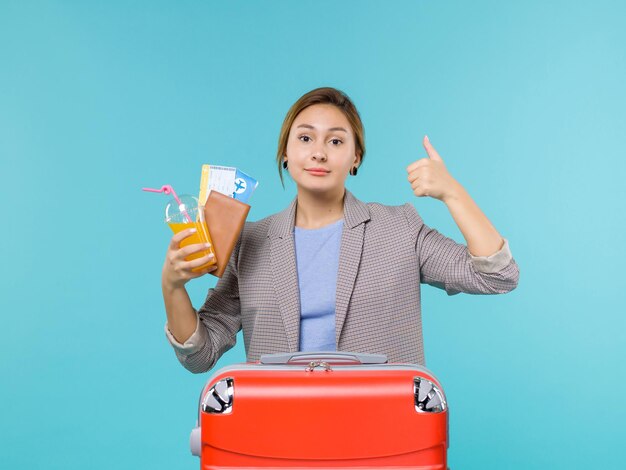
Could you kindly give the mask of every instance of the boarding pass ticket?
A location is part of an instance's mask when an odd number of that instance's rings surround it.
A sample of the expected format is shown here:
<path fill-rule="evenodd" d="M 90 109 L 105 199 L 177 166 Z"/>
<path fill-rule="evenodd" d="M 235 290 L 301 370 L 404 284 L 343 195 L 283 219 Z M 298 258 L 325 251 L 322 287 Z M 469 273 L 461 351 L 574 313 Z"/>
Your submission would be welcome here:
<path fill-rule="evenodd" d="M 258 185 L 258 181 L 234 167 L 230 167 L 204 164 L 202 168 L 199 199 L 201 205 L 205 204 L 210 191 L 214 190 L 245 203 L 252 194 Z"/>

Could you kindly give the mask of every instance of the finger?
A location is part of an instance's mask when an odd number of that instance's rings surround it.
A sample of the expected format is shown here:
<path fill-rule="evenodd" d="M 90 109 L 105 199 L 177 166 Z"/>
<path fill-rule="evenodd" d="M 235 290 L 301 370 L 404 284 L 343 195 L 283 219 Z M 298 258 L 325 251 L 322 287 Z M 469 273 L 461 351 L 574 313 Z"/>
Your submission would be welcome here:
<path fill-rule="evenodd" d="M 427 135 L 425 135 L 423 141 L 423 145 L 430 159 L 438 161 L 443 161 L 443 160 L 438 153 L 434 148 L 430 142 L 430 141 Z"/>
<path fill-rule="evenodd" d="M 419 180 L 417 180 L 411 184 L 411 187 L 414 192 L 418 191 L 422 192 L 423 190 L 423 186 Z M 417 196 L 417 193 L 416 194 Z"/>
<path fill-rule="evenodd" d="M 410 173 L 407 178 L 410 183 L 412 184 L 420 178 L 421 176 L 419 171 L 415 171 L 411 173 Z"/>
<path fill-rule="evenodd" d="M 411 182 L 415 181 L 416 179 L 423 178 L 427 178 L 429 175 L 431 171 L 428 164 L 424 164 L 426 165 L 421 165 L 415 170 L 408 174 L 407 179 Z M 428 161 L 430 160 L 426 159 L 424 160 Z"/>
<path fill-rule="evenodd" d="M 429 191 L 427 185 L 417 183 L 413 188 L 413 193 L 418 197 L 425 197 L 429 196 Z"/>
<path fill-rule="evenodd" d="M 214 260 L 214 254 L 208 254 L 206 255 L 189 261 L 185 261 L 180 263 L 180 269 L 189 271 L 193 269 L 204 265 Z"/>
<path fill-rule="evenodd" d="M 175 234 L 174 235 L 171 240 L 169 245 L 170 249 L 179 249 L 180 242 L 186 238 L 196 233 L 197 230 L 194 228 L 189 228 L 191 229 L 186 229 L 179 232 Z"/>
<path fill-rule="evenodd" d="M 407 172 L 410 173 L 422 167 L 426 166 L 430 164 L 430 160 L 427 158 L 422 158 L 410 164 L 407 168 Z"/>
<path fill-rule="evenodd" d="M 419 197 L 423 197 L 427 195 L 426 189 L 419 185 L 415 185 L 417 186 L 413 187 L 413 192 L 415 196 Z"/>
<path fill-rule="evenodd" d="M 212 266 L 196 271 L 192 271 L 189 278 L 193 279 L 197 278 L 214 271 L 217 270 L 218 266 L 216 265 L 212 265 Z"/>
<path fill-rule="evenodd" d="M 212 246 L 208 243 L 201 243 L 197 244 L 191 244 L 179 249 L 177 255 L 178 258 L 184 258 L 190 255 L 209 249 Z"/>

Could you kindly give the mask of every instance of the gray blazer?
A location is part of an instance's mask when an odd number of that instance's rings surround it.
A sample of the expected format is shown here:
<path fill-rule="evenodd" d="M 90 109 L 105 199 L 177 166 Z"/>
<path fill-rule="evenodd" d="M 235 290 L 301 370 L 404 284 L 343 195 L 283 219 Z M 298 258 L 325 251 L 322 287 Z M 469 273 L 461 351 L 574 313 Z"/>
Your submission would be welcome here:
<path fill-rule="evenodd" d="M 518 267 L 512 257 L 506 239 L 503 249 L 489 257 L 472 257 L 465 245 L 459 244 L 425 225 L 412 205 L 390 206 L 359 201 L 350 192 L 346 192 L 344 207 L 344 222 L 337 279 L 335 331 L 337 350 L 386 354 L 391 362 L 424 364 L 424 357 L 420 301 L 420 283 L 426 283 L 445 290 L 450 295 L 462 292 L 474 294 L 495 294 L 508 292 L 516 287 L 519 275 Z M 262 354 L 299 351 L 300 304 L 293 231 L 297 204 L 295 199 L 286 210 L 256 222 L 247 222 L 223 276 L 209 293 L 199 313 L 196 332 L 183 344 L 176 342 L 166 325 L 166 334 L 180 361 L 188 370 L 198 373 L 211 369 L 221 355 L 235 344 L 237 332 L 242 329 L 248 361 L 256 361 Z"/>

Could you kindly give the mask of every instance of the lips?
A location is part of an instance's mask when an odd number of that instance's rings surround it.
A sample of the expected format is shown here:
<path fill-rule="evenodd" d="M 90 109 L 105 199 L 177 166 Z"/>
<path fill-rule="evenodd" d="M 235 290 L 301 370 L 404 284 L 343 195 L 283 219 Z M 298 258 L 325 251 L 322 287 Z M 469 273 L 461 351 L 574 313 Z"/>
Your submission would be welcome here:
<path fill-rule="evenodd" d="M 308 168 L 304 170 L 306 171 L 310 174 L 318 176 L 322 176 L 327 174 L 331 172 L 330 171 L 323 168 Z"/>

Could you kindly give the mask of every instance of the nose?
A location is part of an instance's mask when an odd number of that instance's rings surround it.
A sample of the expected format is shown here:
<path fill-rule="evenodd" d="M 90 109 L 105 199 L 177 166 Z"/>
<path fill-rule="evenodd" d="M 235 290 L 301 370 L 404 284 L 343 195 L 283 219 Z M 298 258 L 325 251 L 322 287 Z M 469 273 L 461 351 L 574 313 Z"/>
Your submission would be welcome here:
<path fill-rule="evenodd" d="M 327 160 L 327 157 L 325 151 L 321 148 L 315 148 L 317 149 L 313 149 L 313 152 L 311 156 L 312 159 L 318 161 L 322 161 L 322 162 Z"/>

